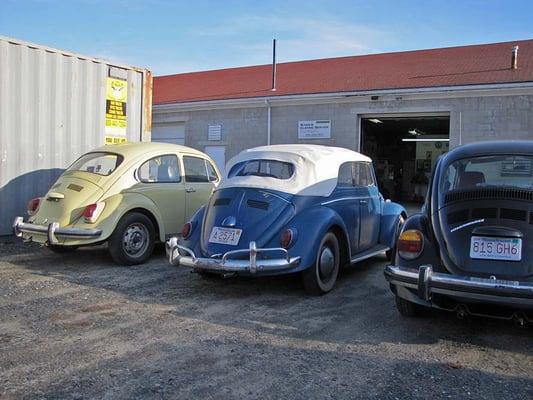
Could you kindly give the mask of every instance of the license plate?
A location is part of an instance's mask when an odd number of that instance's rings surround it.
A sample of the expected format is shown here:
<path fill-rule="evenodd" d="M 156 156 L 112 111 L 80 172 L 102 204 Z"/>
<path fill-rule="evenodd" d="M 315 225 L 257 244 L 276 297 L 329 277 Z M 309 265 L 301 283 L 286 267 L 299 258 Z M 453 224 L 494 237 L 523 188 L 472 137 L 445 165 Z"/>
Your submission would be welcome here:
<path fill-rule="evenodd" d="M 512 238 L 497 238 L 491 237 L 473 236 L 471 239 L 470 254 L 470 258 L 475 259 L 504 260 L 503 261 L 521 261 L 522 239 Z"/>
<path fill-rule="evenodd" d="M 213 227 L 209 240 L 210 243 L 214 243 L 230 245 L 234 246 L 238 244 L 242 231 L 241 229 L 226 228 L 218 227 Z"/>

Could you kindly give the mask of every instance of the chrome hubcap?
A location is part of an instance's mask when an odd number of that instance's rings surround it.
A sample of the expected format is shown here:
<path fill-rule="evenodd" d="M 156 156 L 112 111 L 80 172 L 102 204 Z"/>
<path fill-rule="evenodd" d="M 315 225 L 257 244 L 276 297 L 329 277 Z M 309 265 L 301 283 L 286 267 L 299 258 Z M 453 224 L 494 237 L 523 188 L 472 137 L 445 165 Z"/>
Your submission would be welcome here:
<path fill-rule="evenodd" d="M 122 244 L 124 249 L 127 254 L 134 257 L 142 255 L 145 251 L 148 246 L 148 232 L 146 228 L 143 224 L 135 223 L 128 226 L 124 234 Z"/>
<path fill-rule="evenodd" d="M 335 259 L 333 251 L 328 247 L 324 247 L 320 253 L 319 262 L 319 273 L 320 277 L 323 282 L 327 282 L 331 276 L 334 270 L 335 266 Z"/>

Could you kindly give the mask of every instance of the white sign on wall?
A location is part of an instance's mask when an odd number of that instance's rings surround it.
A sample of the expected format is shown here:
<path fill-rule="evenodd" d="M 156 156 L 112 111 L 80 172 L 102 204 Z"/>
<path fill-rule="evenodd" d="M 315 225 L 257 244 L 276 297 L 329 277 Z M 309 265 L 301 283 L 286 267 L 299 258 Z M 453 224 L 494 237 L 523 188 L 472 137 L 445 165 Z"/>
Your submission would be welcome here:
<path fill-rule="evenodd" d="M 221 137 L 222 125 L 208 125 L 208 140 L 211 141 L 220 141 Z"/>
<path fill-rule="evenodd" d="M 331 136 L 331 120 L 312 120 L 308 121 L 298 121 L 298 139 L 329 139 Z"/>

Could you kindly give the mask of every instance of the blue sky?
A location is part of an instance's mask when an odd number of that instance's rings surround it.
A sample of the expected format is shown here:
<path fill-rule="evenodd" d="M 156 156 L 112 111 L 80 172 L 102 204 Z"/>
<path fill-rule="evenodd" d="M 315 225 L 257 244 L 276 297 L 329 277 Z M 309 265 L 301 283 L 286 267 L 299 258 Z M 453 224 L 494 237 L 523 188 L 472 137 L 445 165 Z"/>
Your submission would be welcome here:
<path fill-rule="evenodd" d="M 288 61 L 416 49 L 496 42 L 533 38 L 533 1 L 458 1 L 454 0 L 442 1 L 371 1 L 289 1 L 250 1 L 90 0 L 33 0 L 0 0 L 0 34 L 79 53 L 152 69 L 156 75 L 269 63 L 271 59 L 271 41 L 274 36 L 278 39 L 278 61 Z"/>

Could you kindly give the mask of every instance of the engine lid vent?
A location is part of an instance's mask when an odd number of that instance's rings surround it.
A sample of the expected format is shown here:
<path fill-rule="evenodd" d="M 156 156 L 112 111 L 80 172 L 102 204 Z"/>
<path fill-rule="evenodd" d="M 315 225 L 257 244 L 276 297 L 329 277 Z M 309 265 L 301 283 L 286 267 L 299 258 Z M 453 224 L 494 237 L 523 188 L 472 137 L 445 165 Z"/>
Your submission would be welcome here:
<path fill-rule="evenodd" d="M 509 209 L 505 208 L 501 208 L 500 211 L 500 218 L 521 221 L 526 221 L 527 215 L 527 211 L 525 210 Z"/>
<path fill-rule="evenodd" d="M 489 199 L 505 199 L 514 200 L 533 201 L 533 190 L 513 188 L 496 188 L 489 187 L 485 188 L 479 188 L 471 190 L 463 190 L 459 191 L 455 190 L 450 192 L 445 195 L 444 201 L 446 204 L 455 201 Z"/>
<path fill-rule="evenodd" d="M 215 200 L 214 205 L 215 206 L 223 206 L 228 205 L 231 201 L 231 199 L 229 198 L 219 198 Z"/>
<path fill-rule="evenodd" d="M 249 199 L 247 201 L 247 205 L 250 207 L 256 208 L 264 210 L 268 210 L 269 206 L 269 203 L 261 201 Z"/>
<path fill-rule="evenodd" d="M 447 221 L 449 225 L 451 225 L 467 221 L 469 218 L 469 214 L 468 209 L 464 209 L 466 210 L 462 210 L 453 212 L 447 214 Z"/>
<path fill-rule="evenodd" d="M 475 208 L 473 209 L 472 210 L 472 218 L 497 218 L 497 213 L 498 209 L 496 208 Z"/>

